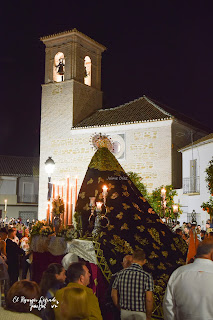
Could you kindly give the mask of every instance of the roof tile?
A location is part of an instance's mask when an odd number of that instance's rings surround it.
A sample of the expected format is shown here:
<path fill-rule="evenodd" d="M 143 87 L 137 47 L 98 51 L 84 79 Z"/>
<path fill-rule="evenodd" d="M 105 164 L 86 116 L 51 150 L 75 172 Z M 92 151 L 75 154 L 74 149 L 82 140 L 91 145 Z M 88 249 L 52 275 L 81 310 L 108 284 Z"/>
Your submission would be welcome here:
<path fill-rule="evenodd" d="M 10 156 L 0 155 L 0 175 L 5 176 L 39 176 L 39 158 L 37 157 L 26 157 Z"/>

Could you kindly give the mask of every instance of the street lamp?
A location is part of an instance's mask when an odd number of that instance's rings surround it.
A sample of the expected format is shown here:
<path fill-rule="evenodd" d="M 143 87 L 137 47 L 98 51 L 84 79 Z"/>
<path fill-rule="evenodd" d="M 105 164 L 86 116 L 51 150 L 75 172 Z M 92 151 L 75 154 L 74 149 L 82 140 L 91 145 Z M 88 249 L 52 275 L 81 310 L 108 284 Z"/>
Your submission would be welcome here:
<path fill-rule="evenodd" d="M 47 200 L 49 201 L 51 197 L 52 192 L 51 175 L 53 172 L 55 167 L 55 163 L 52 158 L 53 157 L 50 157 L 46 160 L 45 165 L 45 171 L 47 172 L 48 176 L 48 191 Z"/>

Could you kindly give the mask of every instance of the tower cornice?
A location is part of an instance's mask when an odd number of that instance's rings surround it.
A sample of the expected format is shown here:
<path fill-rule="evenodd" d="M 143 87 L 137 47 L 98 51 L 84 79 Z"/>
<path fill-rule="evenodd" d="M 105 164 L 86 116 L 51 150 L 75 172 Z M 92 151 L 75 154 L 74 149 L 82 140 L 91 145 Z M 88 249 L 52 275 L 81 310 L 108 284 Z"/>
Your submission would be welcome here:
<path fill-rule="evenodd" d="M 77 36 L 90 43 L 94 46 L 94 45 L 102 52 L 106 50 L 107 48 L 101 44 L 82 33 L 75 28 L 74 29 L 67 31 L 62 32 L 51 35 L 41 37 L 40 40 L 46 45 L 49 41 L 56 40 L 60 40 L 63 38 L 71 39 L 72 38 L 75 36 Z"/>

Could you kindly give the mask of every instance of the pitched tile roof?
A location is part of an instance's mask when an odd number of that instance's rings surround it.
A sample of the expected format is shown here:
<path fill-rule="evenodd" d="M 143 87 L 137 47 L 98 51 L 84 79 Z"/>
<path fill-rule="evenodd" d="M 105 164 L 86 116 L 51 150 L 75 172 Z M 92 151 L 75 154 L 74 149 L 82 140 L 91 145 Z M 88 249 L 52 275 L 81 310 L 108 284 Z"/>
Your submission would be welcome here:
<path fill-rule="evenodd" d="M 210 134 L 205 136 L 201 138 L 194 142 L 193 141 L 193 146 L 195 146 L 208 143 L 213 142 L 213 133 Z M 183 151 L 188 149 L 192 147 L 192 142 L 191 144 L 187 145 L 184 147 L 178 150 L 179 151 Z"/>
<path fill-rule="evenodd" d="M 0 175 L 3 176 L 39 176 L 39 158 L 37 157 L 28 157 L 8 156 L 0 155 Z"/>
<path fill-rule="evenodd" d="M 101 109 L 97 111 L 79 123 L 75 125 L 72 129 L 93 127 L 100 126 L 135 123 L 140 122 L 158 121 L 172 119 L 177 119 L 199 128 L 205 132 L 211 132 L 205 126 L 194 120 L 180 113 L 173 109 L 163 105 L 156 101 L 150 98 L 145 96 L 129 102 L 125 104 L 114 108 L 106 109 Z"/>

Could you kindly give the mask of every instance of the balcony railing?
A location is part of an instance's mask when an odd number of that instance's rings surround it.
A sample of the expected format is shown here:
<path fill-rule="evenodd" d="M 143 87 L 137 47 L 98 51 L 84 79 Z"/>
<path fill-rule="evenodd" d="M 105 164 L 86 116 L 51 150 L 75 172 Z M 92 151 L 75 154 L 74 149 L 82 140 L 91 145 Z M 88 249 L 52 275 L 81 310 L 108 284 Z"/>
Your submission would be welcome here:
<path fill-rule="evenodd" d="M 17 198 L 17 202 L 20 203 L 33 203 L 37 204 L 38 202 L 38 194 L 31 194 L 33 195 L 29 194 L 31 195 L 23 194 L 25 195 L 18 195 Z"/>
<path fill-rule="evenodd" d="M 195 177 L 183 178 L 183 193 L 186 194 L 199 194 L 200 192 L 200 177 L 198 176 L 193 176 Z"/>

